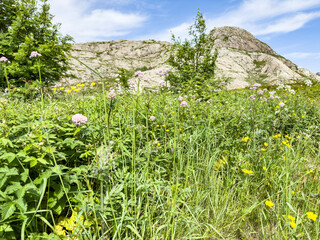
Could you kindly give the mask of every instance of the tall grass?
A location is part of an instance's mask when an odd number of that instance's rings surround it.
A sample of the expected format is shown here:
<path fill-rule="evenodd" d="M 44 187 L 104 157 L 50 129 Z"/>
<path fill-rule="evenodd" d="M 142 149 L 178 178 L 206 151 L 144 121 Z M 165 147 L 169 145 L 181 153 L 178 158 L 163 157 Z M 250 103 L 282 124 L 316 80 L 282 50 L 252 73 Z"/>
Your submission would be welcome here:
<path fill-rule="evenodd" d="M 280 99 L 269 99 L 268 90 L 254 100 L 248 98 L 258 90 L 240 90 L 212 93 L 211 102 L 205 99 L 198 103 L 191 95 L 183 98 L 189 105 L 185 108 L 181 107 L 176 95 L 170 92 L 128 93 L 118 94 L 115 100 L 107 102 L 107 90 L 104 85 L 102 90 L 88 93 L 56 91 L 54 97 L 44 102 L 45 122 L 40 123 L 41 104 L 35 99 L 18 104 L 14 109 L 6 102 L 1 103 L 2 132 L 1 168 L 18 168 L 19 164 L 28 169 L 28 180 L 18 182 L 21 188 L 28 183 L 37 186 L 46 178 L 45 194 L 32 200 L 22 197 L 28 205 L 27 209 L 37 216 L 21 229 L 21 218 L 29 214 L 16 206 L 14 211 L 9 217 L 4 206 L 1 210 L 0 237 L 13 240 L 16 235 L 32 239 L 57 239 L 68 236 L 72 239 L 320 239 L 319 218 L 311 219 L 305 213 L 320 214 L 319 195 L 319 100 L 304 96 L 308 90 L 300 89 L 295 96 L 283 91 L 276 92 Z M 74 113 L 80 113 L 88 117 L 88 123 L 77 128 L 70 122 Z M 2 181 L 1 189 L 14 201 L 19 198 L 15 192 L 9 191 L 12 182 Z M 9 153 L 14 153 L 20 163 L 10 162 Z M 30 165 L 30 157 L 36 158 L 37 162 Z M 6 205 L 9 200 L 2 198 L 1 202 Z M 150 116 L 157 117 L 154 121 L 149 120 Z M 49 211 L 55 216 L 54 221 L 50 216 Z M 280 102 L 285 103 L 283 107 L 278 106 Z"/>

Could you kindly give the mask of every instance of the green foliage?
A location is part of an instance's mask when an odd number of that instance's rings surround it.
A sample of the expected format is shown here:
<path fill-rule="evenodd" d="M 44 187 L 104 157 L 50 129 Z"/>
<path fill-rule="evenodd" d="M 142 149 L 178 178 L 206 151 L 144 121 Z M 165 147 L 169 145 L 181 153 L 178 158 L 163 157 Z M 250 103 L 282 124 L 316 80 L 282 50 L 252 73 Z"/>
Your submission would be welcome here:
<path fill-rule="evenodd" d="M 71 48 L 70 41 L 73 39 L 69 36 L 62 36 L 58 31 L 59 25 L 51 23 L 53 17 L 49 12 L 50 7 L 46 0 L 21 0 L 17 1 L 7 0 L 3 0 L 0 4 L 0 56 L 5 56 L 12 62 L 7 67 L 10 83 L 16 85 L 20 85 L 30 80 L 34 81 L 38 79 L 38 71 L 37 64 L 41 64 L 42 82 L 51 82 L 59 79 L 65 73 L 68 68 L 68 54 Z M 42 54 L 41 60 L 37 63 L 29 58 L 31 51 L 36 51 Z M 3 74 L 3 69 L 0 69 L 0 86 L 5 87 L 5 82 Z"/>
<path fill-rule="evenodd" d="M 212 49 L 212 45 L 209 40 L 206 33 L 206 24 L 203 15 L 198 10 L 194 25 L 189 28 L 189 34 L 190 40 L 186 39 L 182 42 L 180 38 L 177 39 L 173 34 L 172 37 L 173 44 L 171 50 L 171 54 L 167 62 L 178 71 L 169 72 L 167 79 L 170 83 L 170 86 L 177 91 L 188 92 L 192 90 L 201 96 L 209 90 L 217 86 L 213 79 L 215 71 L 215 64 L 218 52 L 211 53 Z"/>

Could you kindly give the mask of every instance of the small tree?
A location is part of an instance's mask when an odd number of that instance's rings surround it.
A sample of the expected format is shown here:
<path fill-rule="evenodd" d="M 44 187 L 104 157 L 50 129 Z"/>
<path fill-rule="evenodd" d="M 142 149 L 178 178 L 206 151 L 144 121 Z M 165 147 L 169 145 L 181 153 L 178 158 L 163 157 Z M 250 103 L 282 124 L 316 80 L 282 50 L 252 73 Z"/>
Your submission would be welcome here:
<path fill-rule="evenodd" d="M 50 7 L 46 0 L 0 0 L 0 57 L 3 56 L 7 57 L 11 63 L 7 68 L 11 84 L 20 85 L 24 82 L 38 79 L 38 70 L 33 61 L 29 57 L 31 52 L 36 51 L 42 54 L 41 61 L 41 66 L 42 80 L 45 82 L 51 82 L 57 80 L 66 73 L 68 66 L 68 55 L 70 51 L 72 38 L 69 36 L 62 36 L 58 31 L 59 25 L 52 23 L 53 16 L 49 12 Z M 5 86 L 5 82 L 4 77 L 0 75 L 0 86 Z M 4 73 L 0 68 L 0 74 Z"/>
<path fill-rule="evenodd" d="M 194 24 L 189 29 L 190 40 L 186 39 L 182 42 L 180 38 L 177 39 L 172 33 L 172 38 L 173 44 L 171 48 L 171 54 L 168 60 L 169 64 L 177 70 L 175 71 L 171 71 L 167 79 L 170 83 L 171 87 L 177 91 L 183 92 L 187 92 L 191 90 L 195 91 L 199 96 L 203 96 L 203 92 L 209 88 L 213 84 L 213 80 L 215 69 L 215 64 L 217 57 L 217 50 L 212 55 L 212 45 L 209 40 L 206 33 L 206 25 L 202 14 L 199 9 Z"/>

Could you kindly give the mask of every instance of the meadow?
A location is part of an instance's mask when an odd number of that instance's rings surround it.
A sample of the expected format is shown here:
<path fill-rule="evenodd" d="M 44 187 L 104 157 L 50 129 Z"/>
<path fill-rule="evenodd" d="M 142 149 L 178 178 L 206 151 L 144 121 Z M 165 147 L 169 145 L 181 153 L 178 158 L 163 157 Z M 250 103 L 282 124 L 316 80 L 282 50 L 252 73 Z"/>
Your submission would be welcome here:
<path fill-rule="evenodd" d="M 1 94 L 0 99 L 0 239 L 216 239 L 320 239 L 320 227 L 319 223 L 320 201 L 319 129 L 320 111 L 319 86 L 294 85 L 295 94 L 287 90 L 256 84 L 250 89 L 214 91 L 207 93 L 208 97 L 201 99 L 191 94 L 178 94 L 164 88 L 160 91 L 111 92 L 105 84 L 85 83 L 77 85 L 46 89 L 43 100 L 39 90 L 33 95 L 25 89 L 11 89 L 11 93 Z"/>

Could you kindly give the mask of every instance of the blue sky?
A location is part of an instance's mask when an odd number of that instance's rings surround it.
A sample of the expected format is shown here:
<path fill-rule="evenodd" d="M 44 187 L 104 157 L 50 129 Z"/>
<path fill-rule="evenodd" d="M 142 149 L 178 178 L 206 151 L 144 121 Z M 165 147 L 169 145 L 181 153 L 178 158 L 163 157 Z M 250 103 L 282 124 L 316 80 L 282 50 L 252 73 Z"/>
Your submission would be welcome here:
<path fill-rule="evenodd" d="M 104 41 L 109 40 L 145 40 L 150 39 L 170 41 L 171 31 L 177 36 L 186 37 L 188 28 L 193 22 L 199 7 L 206 20 L 208 30 L 222 26 L 236 26 L 246 29 L 259 39 L 265 42 L 277 52 L 300 66 L 308 69 L 313 72 L 320 72 L 320 0 L 170 0 L 61 0 L 49 0 L 51 12 L 55 16 L 54 21 L 61 23 L 60 32 L 73 36 L 76 42 Z"/>

